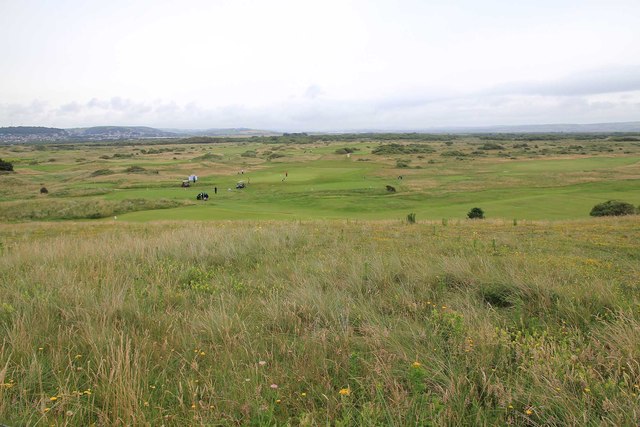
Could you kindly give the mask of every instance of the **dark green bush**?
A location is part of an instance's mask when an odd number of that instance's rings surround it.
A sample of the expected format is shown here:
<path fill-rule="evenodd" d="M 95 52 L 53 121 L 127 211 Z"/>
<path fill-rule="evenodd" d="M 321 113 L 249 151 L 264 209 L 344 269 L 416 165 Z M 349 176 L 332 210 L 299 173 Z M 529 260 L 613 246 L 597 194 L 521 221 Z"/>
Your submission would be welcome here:
<path fill-rule="evenodd" d="M 138 166 L 134 166 L 136 165 L 126 168 L 125 171 L 127 173 L 138 173 L 145 172 L 146 170 L 145 168 Z"/>
<path fill-rule="evenodd" d="M 484 219 L 484 212 L 481 208 L 475 207 L 468 212 L 467 217 L 470 219 Z"/>
<path fill-rule="evenodd" d="M 0 171 L 10 171 L 8 172 L 14 171 L 12 163 L 5 161 L 3 161 L 0 157 Z"/>
<path fill-rule="evenodd" d="M 500 150 L 504 148 L 503 146 L 497 143 L 493 142 L 487 142 L 478 148 L 481 150 Z"/>
<path fill-rule="evenodd" d="M 372 154 L 382 155 L 401 154 L 432 153 L 436 151 L 431 147 L 427 145 L 423 144 L 402 144 L 392 143 L 390 144 L 384 144 L 377 147 L 372 150 Z"/>
<path fill-rule="evenodd" d="M 115 173 L 115 172 L 109 169 L 99 169 L 91 173 L 92 178 L 93 177 L 106 175 L 110 175 Z"/>
<path fill-rule="evenodd" d="M 632 204 L 621 201 L 614 200 L 610 200 L 603 203 L 598 204 L 593 207 L 590 213 L 591 216 L 614 216 L 631 215 L 636 213 L 636 209 Z"/>
<path fill-rule="evenodd" d="M 441 154 L 441 156 L 446 157 L 462 157 L 467 156 L 467 154 L 458 150 L 450 150 L 448 151 L 443 151 Z"/>

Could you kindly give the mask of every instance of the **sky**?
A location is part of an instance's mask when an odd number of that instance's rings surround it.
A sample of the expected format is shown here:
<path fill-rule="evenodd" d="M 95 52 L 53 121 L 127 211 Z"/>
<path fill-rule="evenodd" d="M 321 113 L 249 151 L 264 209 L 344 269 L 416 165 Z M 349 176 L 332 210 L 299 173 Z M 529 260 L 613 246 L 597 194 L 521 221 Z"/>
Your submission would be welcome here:
<path fill-rule="evenodd" d="M 0 126 L 48 126 L 65 128 L 104 125 L 140 125 L 164 128 L 198 129 L 240 127 L 285 131 L 414 130 L 448 127 L 534 124 L 640 121 L 640 0 L 263 0 L 0 0 Z"/>

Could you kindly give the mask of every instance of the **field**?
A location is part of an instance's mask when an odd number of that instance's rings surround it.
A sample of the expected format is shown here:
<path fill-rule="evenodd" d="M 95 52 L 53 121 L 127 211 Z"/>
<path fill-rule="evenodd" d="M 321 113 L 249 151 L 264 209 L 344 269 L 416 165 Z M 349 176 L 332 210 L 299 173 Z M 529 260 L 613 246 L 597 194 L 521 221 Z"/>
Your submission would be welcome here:
<path fill-rule="evenodd" d="M 10 176 L 2 176 L 0 183 L 0 219 L 7 221 L 62 219 L 110 218 L 116 215 L 127 221 L 237 219 L 402 219 L 409 213 L 416 213 L 418 220 L 463 219 L 472 207 L 481 207 L 489 218 L 544 220 L 585 218 L 594 204 L 611 199 L 622 199 L 638 205 L 640 201 L 640 141 L 630 137 L 523 141 L 518 139 L 490 141 L 476 137 L 435 136 L 425 141 L 368 139 L 297 142 L 295 138 L 263 138 L 260 143 L 247 138 L 244 142 L 137 145 L 64 145 L 0 147 L 0 157 L 13 163 L 17 172 Z M 189 189 L 180 188 L 181 182 L 192 174 L 199 176 L 199 181 Z M 196 203 L 196 195 L 203 190 L 212 197 L 205 203 Z M 234 188 L 240 179 L 249 184 L 242 191 Z M 48 195 L 39 195 L 41 186 L 47 187 Z M 396 189 L 393 193 L 386 190 L 388 184 Z"/>
<path fill-rule="evenodd" d="M 633 137 L 523 141 L 515 137 L 488 141 L 477 136 L 429 138 L 419 142 L 409 138 L 284 141 L 280 138 L 218 143 L 0 146 L 0 158 L 13 162 L 16 173 L 0 176 L 0 422 L 9 425 L 176 425 L 521 425 L 637 425 L 640 414 L 640 217 L 589 218 L 591 206 L 611 198 L 640 203 L 640 145 Z M 482 207 L 489 219 L 469 220 L 464 217 L 473 206 Z M 179 187 L 190 173 L 201 177 L 191 188 Z M 208 202 L 196 202 L 195 195 L 204 190 L 211 196 Z M 412 211 L 418 218 L 414 225 L 405 220 Z M 248 188 L 234 189 L 240 179 Z"/>

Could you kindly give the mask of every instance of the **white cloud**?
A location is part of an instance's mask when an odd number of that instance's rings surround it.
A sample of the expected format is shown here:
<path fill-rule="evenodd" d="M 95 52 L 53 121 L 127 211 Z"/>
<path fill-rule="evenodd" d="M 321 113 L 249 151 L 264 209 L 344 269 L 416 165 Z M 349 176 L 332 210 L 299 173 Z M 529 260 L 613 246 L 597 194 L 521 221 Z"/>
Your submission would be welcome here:
<path fill-rule="evenodd" d="M 401 0 L 275 0 L 267 2 L 255 0 L 133 0 L 45 2 L 28 0 L 0 2 L 0 51 L 4 56 L 0 74 L 0 125 L 21 124 L 76 126 L 104 124 L 138 124 L 167 127 L 200 127 L 245 126 L 289 130 L 364 128 L 395 128 L 509 123 L 632 120 L 637 112 L 636 91 L 640 90 L 640 33 L 638 0 L 540 0 L 536 2 Z M 596 94 L 605 98 L 594 102 Z"/>

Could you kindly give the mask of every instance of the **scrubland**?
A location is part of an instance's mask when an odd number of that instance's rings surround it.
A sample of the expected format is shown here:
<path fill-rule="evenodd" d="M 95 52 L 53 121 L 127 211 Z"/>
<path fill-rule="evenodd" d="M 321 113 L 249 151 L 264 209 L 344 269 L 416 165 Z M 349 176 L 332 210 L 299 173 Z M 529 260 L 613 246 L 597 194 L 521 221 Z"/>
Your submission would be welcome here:
<path fill-rule="evenodd" d="M 0 421 L 13 425 L 637 425 L 640 414 L 640 261 L 638 216 L 551 222 L 486 220 L 420 221 L 412 225 L 399 221 L 245 221 L 132 223 L 116 221 L 0 223 Z"/>

